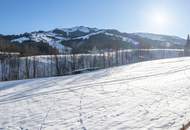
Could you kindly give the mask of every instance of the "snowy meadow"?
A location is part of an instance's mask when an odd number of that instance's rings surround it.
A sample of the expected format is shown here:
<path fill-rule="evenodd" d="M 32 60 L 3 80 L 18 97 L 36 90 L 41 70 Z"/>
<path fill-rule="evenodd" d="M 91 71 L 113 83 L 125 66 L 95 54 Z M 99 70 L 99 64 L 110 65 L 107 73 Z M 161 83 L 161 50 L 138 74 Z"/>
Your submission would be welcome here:
<path fill-rule="evenodd" d="M 189 122 L 190 112 L 190 98 L 189 94 L 190 78 L 190 58 L 176 58 L 172 59 L 168 59 L 149 61 L 107 69 L 99 70 L 94 72 L 76 75 L 50 78 L 44 78 L 25 80 L 4 82 L 0 84 L 0 129 L 3 130 L 179 130 L 183 124 Z"/>

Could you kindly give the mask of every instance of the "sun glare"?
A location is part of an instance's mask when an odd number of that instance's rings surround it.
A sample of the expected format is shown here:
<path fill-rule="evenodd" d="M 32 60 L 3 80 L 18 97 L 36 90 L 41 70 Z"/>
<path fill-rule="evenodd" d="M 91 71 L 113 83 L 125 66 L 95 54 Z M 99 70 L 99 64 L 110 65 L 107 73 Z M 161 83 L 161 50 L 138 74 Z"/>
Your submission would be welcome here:
<path fill-rule="evenodd" d="M 165 13 L 161 12 L 154 12 L 152 18 L 152 23 L 156 26 L 160 27 L 164 27 L 167 26 L 169 19 L 169 15 L 168 17 Z"/>
<path fill-rule="evenodd" d="M 159 8 L 155 8 L 157 9 L 153 9 L 145 12 L 147 13 L 144 14 L 145 17 L 143 17 L 147 20 L 145 20 L 146 22 L 145 24 L 147 28 L 148 29 L 152 32 L 161 33 L 166 32 L 168 29 L 169 28 L 171 27 L 173 20 L 172 22 L 171 13 L 170 15 L 169 11 Z"/>

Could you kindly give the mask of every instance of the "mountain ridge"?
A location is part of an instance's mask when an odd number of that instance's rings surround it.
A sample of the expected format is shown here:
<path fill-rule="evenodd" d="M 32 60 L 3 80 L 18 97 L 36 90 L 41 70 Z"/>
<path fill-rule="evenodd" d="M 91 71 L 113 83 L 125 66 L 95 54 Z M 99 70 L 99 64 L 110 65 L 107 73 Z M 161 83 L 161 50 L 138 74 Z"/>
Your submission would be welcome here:
<path fill-rule="evenodd" d="M 113 49 L 120 49 L 147 48 L 153 49 L 158 48 L 167 48 L 179 49 L 183 48 L 184 44 L 185 44 L 186 40 L 177 36 L 172 36 L 160 34 L 148 33 L 131 33 L 121 32 L 115 29 L 103 29 L 93 28 L 82 26 L 75 26 L 77 27 L 67 28 L 57 28 L 47 31 L 36 31 L 28 33 L 25 33 L 17 35 L 1 35 L 0 37 L 5 37 L 13 44 L 17 44 L 31 41 L 35 43 L 37 43 L 41 42 L 46 43 L 50 46 L 57 49 L 60 52 L 65 52 L 65 50 L 70 51 L 74 53 L 87 53 L 91 50 L 96 47 L 98 50 Z"/>

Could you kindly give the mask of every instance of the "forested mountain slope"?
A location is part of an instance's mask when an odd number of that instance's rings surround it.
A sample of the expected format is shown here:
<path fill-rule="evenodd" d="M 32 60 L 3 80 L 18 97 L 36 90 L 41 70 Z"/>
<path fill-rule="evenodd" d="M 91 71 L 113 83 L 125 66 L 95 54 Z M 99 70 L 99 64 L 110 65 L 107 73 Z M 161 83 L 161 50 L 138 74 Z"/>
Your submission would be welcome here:
<path fill-rule="evenodd" d="M 150 49 L 148 48 L 155 49 L 169 49 L 167 48 L 174 49 L 179 49 L 183 48 L 186 41 L 182 38 L 175 36 L 170 36 L 157 34 L 143 33 L 124 33 L 114 29 L 100 29 L 81 26 L 70 28 L 58 28 L 48 31 L 44 31 L 28 32 L 23 34 L 15 35 L 0 35 L 0 51 L 6 50 L 9 51 L 15 51 L 20 52 L 24 55 L 30 55 L 49 54 L 56 53 L 56 51 L 63 53 L 88 53 L 95 49 L 99 51 L 109 50 L 128 49 L 139 49 L 137 48 L 146 49 Z M 43 50 L 40 48 L 44 48 Z"/>

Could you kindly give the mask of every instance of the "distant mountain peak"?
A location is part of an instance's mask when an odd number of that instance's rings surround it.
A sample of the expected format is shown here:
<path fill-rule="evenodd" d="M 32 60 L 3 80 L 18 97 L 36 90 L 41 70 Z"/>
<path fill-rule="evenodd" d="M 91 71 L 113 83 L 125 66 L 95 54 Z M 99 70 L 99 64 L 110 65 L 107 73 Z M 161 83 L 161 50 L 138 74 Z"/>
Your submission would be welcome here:
<path fill-rule="evenodd" d="M 13 42 L 22 43 L 30 40 L 36 42 L 44 42 L 56 48 L 60 51 L 64 51 L 65 48 L 68 48 L 76 50 L 82 48 L 82 50 L 88 51 L 94 47 L 95 46 L 100 49 L 111 48 L 119 48 L 123 49 L 130 48 L 135 48 L 139 46 L 143 47 L 156 48 L 182 48 L 185 43 L 186 40 L 176 36 L 171 36 L 158 34 L 148 33 L 123 33 L 115 29 L 101 29 L 93 28 L 82 26 L 74 26 L 76 27 L 68 28 L 57 28 L 53 30 L 47 31 L 38 31 L 14 36 L 11 40 Z"/>
<path fill-rule="evenodd" d="M 76 27 L 68 28 L 56 28 L 57 30 L 61 30 L 67 33 L 70 33 L 78 31 L 85 33 L 87 33 L 99 31 L 99 29 L 95 28 L 91 28 L 83 26 L 74 26 Z"/>
<path fill-rule="evenodd" d="M 166 42 L 170 42 L 176 44 L 182 44 L 183 46 L 184 42 L 182 42 L 182 41 L 186 40 L 177 36 L 171 36 L 160 34 L 148 33 L 144 33 L 140 32 L 142 33 L 133 33 L 134 35 L 139 36 L 143 38 L 151 39 L 152 40 Z"/>

